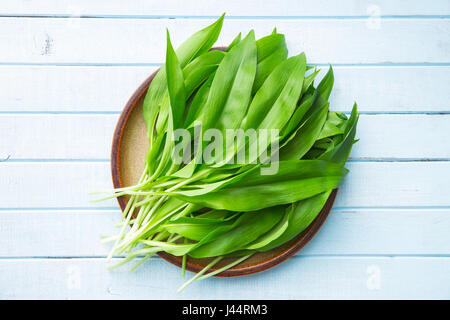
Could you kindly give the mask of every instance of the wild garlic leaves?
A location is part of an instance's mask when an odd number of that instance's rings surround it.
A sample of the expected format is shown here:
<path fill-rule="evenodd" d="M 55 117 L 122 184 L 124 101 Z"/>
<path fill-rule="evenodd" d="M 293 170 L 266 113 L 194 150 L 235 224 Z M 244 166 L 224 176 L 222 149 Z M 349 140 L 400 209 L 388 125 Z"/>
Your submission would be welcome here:
<path fill-rule="evenodd" d="M 206 268 L 210 268 L 224 257 L 236 257 L 237 263 L 260 251 L 266 251 L 282 245 L 307 228 L 320 212 L 333 189 L 337 188 L 348 171 L 344 167 L 354 143 L 358 116 L 356 103 L 349 118 L 341 113 L 329 111 L 329 99 L 334 81 L 332 67 L 316 87 L 313 82 L 319 71 L 307 65 L 306 53 L 301 53 L 288 57 L 285 36 L 276 32 L 256 40 L 254 30 L 244 36 L 238 34 L 225 51 L 210 50 L 219 35 L 223 21 L 223 15 L 216 22 L 196 33 L 175 50 L 167 33 L 166 61 L 151 83 L 144 101 L 143 116 L 147 126 L 150 145 L 143 174 L 139 184 L 117 190 L 112 196 L 130 195 L 121 224 L 121 231 L 116 238 L 110 255 L 125 254 L 127 262 L 139 256 L 149 257 L 160 251 L 183 257 L 183 264 L 191 258 L 215 258 Z M 231 267 L 236 263 L 232 263 L 204 276 L 205 270 L 191 280 L 203 279 Z"/>

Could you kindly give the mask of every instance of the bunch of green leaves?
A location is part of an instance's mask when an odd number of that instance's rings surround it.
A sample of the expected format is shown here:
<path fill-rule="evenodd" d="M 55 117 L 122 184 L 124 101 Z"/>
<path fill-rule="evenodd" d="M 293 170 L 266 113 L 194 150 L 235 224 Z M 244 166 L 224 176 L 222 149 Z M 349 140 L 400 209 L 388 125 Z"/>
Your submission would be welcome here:
<path fill-rule="evenodd" d="M 123 214 L 118 235 L 104 239 L 115 242 L 108 259 L 115 255 L 127 256 L 117 266 L 140 257 L 137 266 L 154 254 L 162 251 L 183 258 L 182 274 L 188 258 L 213 258 L 212 262 L 188 282 L 209 277 L 232 267 L 256 253 L 273 249 L 294 238 L 312 223 L 323 207 L 333 189 L 337 188 L 348 171 L 344 167 L 354 142 L 358 117 L 356 103 L 349 117 L 342 113 L 329 111 L 329 99 L 334 81 L 332 66 L 318 85 L 314 87 L 314 80 L 319 71 L 307 65 L 305 53 L 289 57 L 284 35 L 274 30 L 272 34 L 257 40 L 252 30 L 243 39 L 240 33 L 224 51 L 210 50 L 220 34 L 224 15 L 211 25 L 194 34 L 175 51 L 167 34 L 166 61 L 151 83 L 144 101 L 143 116 L 147 126 L 149 145 L 142 176 L 137 185 L 118 189 L 109 197 L 128 196 L 129 200 Z M 193 138 L 183 144 L 196 146 L 185 163 L 173 162 L 173 154 L 176 150 L 174 131 L 181 128 L 193 132 L 215 128 L 224 135 L 228 129 L 256 130 L 255 139 L 230 144 L 223 140 L 226 156 L 215 156 L 212 163 L 205 164 L 198 161 L 209 146 L 203 140 L 197 141 Z M 234 257 L 234 262 L 206 274 L 217 262 L 226 257 Z M 246 161 L 241 164 L 229 164 L 242 150 L 257 150 L 246 153 Z M 278 170 L 269 176 L 261 173 L 277 160 Z M 258 162 L 260 155 L 270 149 L 269 163 Z M 280 132 L 276 137 L 259 135 L 262 129 Z"/>

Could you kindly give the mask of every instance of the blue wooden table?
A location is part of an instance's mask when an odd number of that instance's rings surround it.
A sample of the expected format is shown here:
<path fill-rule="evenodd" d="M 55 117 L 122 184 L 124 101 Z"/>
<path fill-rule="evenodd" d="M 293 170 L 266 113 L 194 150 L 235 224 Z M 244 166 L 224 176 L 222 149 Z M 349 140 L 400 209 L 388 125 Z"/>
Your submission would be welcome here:
<path fill-rule="evenodd" d="M 450 62 L 450 0 L 423 1 L 353 0 L 329 1 L 284 0 L 274 1 L 226 1 L 204 0 L 187 3 L 183 1 L 127 1 L 111 0 L 47 1 L 3 0 L 0 9 L 0 159 L 0 165 L 0 299 L 39 298 L 173 299 L 264 298 L 278 299 L 355 298 L 450 298 Z M 352 152 L 348 166 L 350 172 L 340 190 L 333 211 L 316 237 L 296 256 L 272 270 L 251 276 L 229 279 L 214 278 L 191 285 L 181 295 L 174 292 L 185 281 L 177 268 L 158 258 L 153 258 L 132 274 L 125 268 L 107 272 L 104 259 L 110 247 L 99 242 L 99 235 L 113 233 L 121 212 L 114 200 L 92 204 L 88 192 L 111 187 L 109 156 L 112 133 L 120 111 L 135 88 L 160 65 L 164 56 L 165 28 L 169 28 L 175 46 L 226 10 L 228 14 L 218 45 L 228 44 L 237 32 L 255 29 L 257 37 L 269 34 L 274 27 L 286 35 L 290 52 L 305 51 L 309 63 L 326 69 L 329 62 L 335 69 L 335 87 L 331 99 L 331 109 L 348 112 L 356 99 L 360 107 L 361 115 L 357 134 L 360 140 Z"/>

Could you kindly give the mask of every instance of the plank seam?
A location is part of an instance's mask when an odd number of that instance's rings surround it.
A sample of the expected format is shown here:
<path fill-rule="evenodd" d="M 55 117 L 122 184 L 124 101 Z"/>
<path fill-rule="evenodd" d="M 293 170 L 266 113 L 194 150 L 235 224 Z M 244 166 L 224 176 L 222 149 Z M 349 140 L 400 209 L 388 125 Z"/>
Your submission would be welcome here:
<path fill-rule="evenodd" d="M 4 110 L 0 112 L 0 116 L 3 115 L 117 115 L 121 113 L 121 111 L 63 111 L 65 110 L 57 111 L 47 111 L 43 110 L 39 111 L 13 111 Z M 450 115 L 450 106 L 449 109 L 448 111 L 427 111 L 423 110 L 419 111 L 359 111 L 358 113 L 362 115 Z M 334 110 L 335 111 L 350 114 L 350 111 Z"/>
<path fill-rule="evenodd" d="M 0 212 L 6 212 L 10 211 L 12 212 L 25 211 L 29 212 L 36 211 L 102 211 L 115 211 L 119 212 L 120 210 L 119 206 L 109 207 L 85 207 L 79 206 L 81 207 L 0 207 Z M 334 211 L 344 211 L 367 210 L 397 210 L 401 211 L 410 210 L 450 210 L 450 205 L 446 206 L 340 206 L 342 207 L 336 206 L 331 209 Z"/>
<path fill-rule="evenodd" d="M 110 159 L 95 159 L 73 158 L 32 158 L 34 159 L 26 158 L 18 158 L 14 159 L 9 155 L 5 158 L 0 160 L 0 162 L 7 163 L 56 163 L 54 162 L 63 163 L 87 163 L 103 163 L 110 162 Z M 359 158 L 354 158 L 350 157 L 348 161 L 351 162 L 385 162 L 389 163 L 396 162 L 400 163 L 419 162 L 450 162 L 450 158 L 382 158 L 365 158 L 367 157 Z"/>
<path fill-rule="evenodd" d="M 0 66 L 41 66 L 46 67 L 50 66 L 59 67 L 132 67 L 159 67 L 163 64 L 160 62 L 141 62 L 119 63 L 79 62 L 13 62 L 0 62 Z M 446 67 L 450 66 L 450 62 L 376 62 L 372 63 L 330 63 L 334 67 Z M 308 66 L 329 67 L 329 63 L 319 63 L 309 62 Z"/>
<path fill-rule="evenodd" d="M 320 259 L 327 258 L 342 258 L 346 259 L 359 258 L 405 258 L 440 259 L 446 259 L 450 258 L 450 254 L 305 254 L 297 254 L 291 257 L 292 258 L 298 259 L 305 258 L 316 258 Z M 3 260 L 84 260 L 82 259 L 91 260 L 101 260 L 106 259 L 107 255 L 103 256 L 22 256 L 13 256 L 9 257 L 5 256 L 0 257 L 0 261 Z M 156 260 L 161 260 L 160 256 L 154 256 L 149 259 Z M 124 259 L 126 257 L 122 257 L 113 257 L 113 261 L 114 260 Z M 139 256 L 136 258 L 142 258 L 145 256 Z"/>
<path fill-rule="evenodd" d="M 0 208 L 0 215 L 13 214 L 29 214 L 32 212 L 47 214 L 48 213 L 53 214 L 53 212 L 58 212 L 58 214 L 79 214 L 83 215 L 94 214 L 119 214 L 122 212 L 118 206 L 116 207 L 101 207 L 97 208 L 93 207 L 77 207 L 55 208 Z M 376 213 L 380 212 L 387 213 L 387 212 L 392 213 L 404 212 L 408 214 L 423 214 L 424 211 L 430 212 L 434 214 L 447 214 L 450 210 L 450 206 L 439 206 L 431 207 L 427 206 L 421 207 L 374 207 L 333 207 L 332 212 L 343 214 L 349 213 L 362 212 L 366 214 Z"/>
<path fill-rule="evenodd" d="M 0 14 L 0 18 L 9 18 L 18 19 L 25 18 L 48 19 L 108 19 L 153 20 L 177 19 L 190 20 L 219 19 L 219 15 L 215 16 L 201 15 L 129 15 L 93 14 L 83 14 L 79 15 L 75 14 L 30 14 L 12 13 L 10 14 Z M 368 15 L 322 15 L 316 15 L 304 16 L 300 15 L 284 16 L 258 15 L 260 16 L 231 15 L 227 15 L 224 20 L 364 20 L 372 17 Z M 387 19 L 431 19 L 449 19 L 450 15 L 381 15 L 376 18 Z"/>

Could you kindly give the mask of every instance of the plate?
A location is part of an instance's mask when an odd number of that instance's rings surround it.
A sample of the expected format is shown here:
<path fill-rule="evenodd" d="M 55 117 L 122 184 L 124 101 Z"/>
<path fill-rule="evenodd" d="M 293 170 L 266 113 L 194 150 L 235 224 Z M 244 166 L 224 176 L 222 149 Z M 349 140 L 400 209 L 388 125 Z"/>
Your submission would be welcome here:
<path fill-rule="evenodd" d="M 113 137 L 111 157 L 111 165 L 113 184 L 115 188 L 130 186 L 137 183 L 144 168 L 144 160 L 148 146 L 148 142 L 145 123 L 142 116 L 142 103 L 148 88 L 158 69 L 144 81 L 132 95 L 119 117 Z M 304 247 L 314 236 L 327 218 L 336 197 L 337 188 L 332 193 L 321 211 L 309 227 L 292 240 L 279 247 L 263 253 L 257 253 L 248 259 L 216 276 L 223 277 L 229 277 L 247 275 L 263 271 L 273 267 L 288 259 Z M 186 269 L 193 272 L 200 272 L 212 259 L 201 259 L 187 258 Z M 162 252 L 157 255 L 177 266 L 182 267 L 182 258 Z M 223 259 L 210 270 L 214 270 L 230 263 L 231 259 Z M 118 202 L 123 211 L 127 202 L 127 197 L 119 197 Z M 224 48 L 213 48 L 217 50 L 224 50 Z"/>

